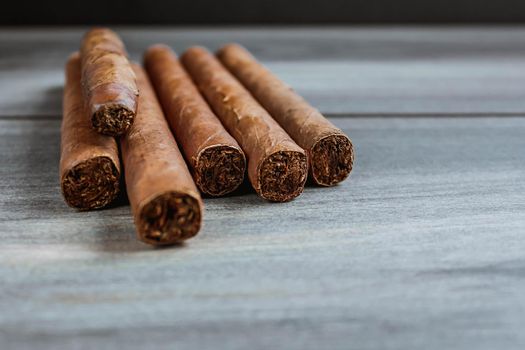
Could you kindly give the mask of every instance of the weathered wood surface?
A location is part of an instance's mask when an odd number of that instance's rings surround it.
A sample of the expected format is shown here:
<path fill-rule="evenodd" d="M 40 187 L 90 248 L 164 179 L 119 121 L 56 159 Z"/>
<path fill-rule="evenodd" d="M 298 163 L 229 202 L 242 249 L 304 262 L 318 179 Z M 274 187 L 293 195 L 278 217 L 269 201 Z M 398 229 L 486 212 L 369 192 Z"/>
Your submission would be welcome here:
<path fill-rule="evenodd" d="M 525 28 L 395 28 L 370 28 L 289 29 L 212 28 L 204 29 L 119 29 L 133 58 L 139 60 L 144 49 L 157 42 L 169 44 L 179 53 L 191 45 L 198 44 L 214 49 L 234 40 L 245 45 L 273 70 L 325 113 L 336 114 L 427 114 L 460 113 L 478 114 L 493 113 L 525 113 L 525 32 Z M 77 49 L 83 29 L 47 29 L 20 31 L 22 30 L 0 30 L 0 116 L 25 115 L 59 115 L 63 64 L 69 53 Z"/>
<path fill-rule="evenodd" d="M 348 181 L 334 188 L 308 187 L 303 195 L 288 204 L 272 204 L 257 198 L 248 187 L 227 198 L 206 199 L 204 227 L 200 235 L 183 246 L 157 250 L 136 241 L 130 210 L 124 197 L 111 209 L 79 214 L 65 205 L 60 195 L 58 177 L 60 106 L 63 59 L 79 40 L 80 30 L 0 30 L 0 349 L 103 349 L 118 348 L 213 349 L 521 349 L 525 348 L 525 118 L 501 116 L 522 111 L 521 91 L 523 31 L 507 29 L 368 29 L 292 30 L 128 30 L 123 33 L 134 56 L 151 41 L 165 41 L 180 50 L 194 42 L 214 47 L 231 39 L 249 44 L 266 62 L 326 111 L 341 114 L 332 120 L 351 136 L 357 148 L 356 168 Z M 376 64 L 384 65 L 386 73 L 405 77 L 416 85 L 403 89 L 389 78 L 381 80 Z M 341 81 L 333 65 L 352 75 L 361 72 L 368 77 L 355 86 Z M 439 73 L 458 83 L 443 91 L 444 100 L 435 100 Z M 378 88 L 366 94 L 361 90 L 376 73 Z M 370 113 L 389 114 L 385 117 L 348 117 L 373 107 Z M 418 112 L 433 113 L 439 111 L 439 117 L 416 117 Z M 461 69 L 445 73 L 459 61 L 464 61 Z M 427 60 L 427 64 L 410 73 L 410 67 Z M 333 91 L 340 94 L 330 102 L 326 97 Z M 415 117 L 396 117 L 408 111 Z M 433 65 L 442 58 L 446 66 Z M 307 64 L 312 70 L 295 68 Z M 461 118 L 460 112 L 475 113 Z"/>
<path fill-rule="evenodd" d="M 310 349 L 385 348 L 392 349 L 493 348 L 517 349 L 525 345 L 525 296 L 525 243 L 523 236 L 525 225 L 525 119 L 513 118 L 371 119 L 341 118 L 334 121 L 353 137 L 359 158 L 350 180 L 334 188 L 309 187 L 295 202 L 271 205 L 250 193 L 206 201 L 205 226 L 200 235 L 183 247 L 172 249 L 152 249 L 134 240 L 134 229 L 128 205 L 123 204 L 108 210 L 80 214 L 67 207 L 60 197 L 57 176 L 59 144 L 59 120 L 1 120 L 0 148 L 4 150 L 0 178 L 2 211 L 0 257 L 0 344 L 55 349 L 62 345 L 80 348 L 135 348 L 158 345 L 162 348 L 263 348 Z"/>

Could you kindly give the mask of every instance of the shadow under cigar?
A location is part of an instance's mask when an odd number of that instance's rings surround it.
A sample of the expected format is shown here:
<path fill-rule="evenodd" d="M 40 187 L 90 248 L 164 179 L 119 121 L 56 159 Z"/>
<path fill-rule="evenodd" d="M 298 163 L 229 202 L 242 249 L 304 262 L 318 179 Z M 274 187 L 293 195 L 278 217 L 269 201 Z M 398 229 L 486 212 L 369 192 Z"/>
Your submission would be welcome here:
<path fill-rule="evenodd" d="M 137 252 L 153 252 L 161 250 L 178 249 L 184 248 L 187 244 L 183 243 L 167 246 L 153 246 L 142 242 L 138 240 L 135 232 L 135 228 L 130 214 L 129 212 L 128 217 L 129 222 L 123 223 L 111 223 L 112 219 L 110 215 L 104 215 L 100 220 L 105 223 L 100 230 L 94 231 L 95 240 L 89 245 L 91 249 L 98 252 L 122 254 Z"/>
<path fill-rule="evenodd" d="M 183 242 L 167 246 L 153 246 L 145 243 L 138 240 L 126 188 L 124 175 L 122 175 L 120 182 L 120 191 L 116 199 L 105 208 L 96 211 L 102 214 L 98 220 L 102 225 L 103 229 L 96 230 L 92 233 L 97 237 L 91 247 L 100 252 L 119 253 L 142 252 L 185 248 L 186 244 Z"/>
<path fill-rule="evenodd" d="M 212 196 L 201 192 L 201 195 L 203 199 L 210 200 L 223 198 L 238 197 L 239 197 L 251 194 L 255 194 L 255 192 L 251 185 L 251 184 L 247 176 L 245 176 L 242 183 L 240 184 L 238 188 L 231 192 L 227 194 L 219 196 Z"/>
<path fill-rule="evenodd" d="M 204 201 L 205 207 L 209 204 L 211 205 L 234 206 L 238 206 L 240 205 L 248 207 L 257 206 L 263 206 L 281 204 L 277 202 L 272 202 L 264 199 L 257 195 L 250 182 L 246 175 L 243 181 L 236 190 L 228 194 L 216 197 L 208 195 L 201 193 L 202 197 Z"/>

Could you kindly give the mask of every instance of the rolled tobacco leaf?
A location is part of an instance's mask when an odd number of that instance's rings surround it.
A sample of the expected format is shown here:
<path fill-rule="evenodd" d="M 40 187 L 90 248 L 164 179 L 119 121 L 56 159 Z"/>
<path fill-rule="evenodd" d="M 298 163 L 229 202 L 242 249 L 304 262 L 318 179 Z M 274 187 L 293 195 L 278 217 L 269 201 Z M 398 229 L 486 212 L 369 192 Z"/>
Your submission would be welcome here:
<path fill-rule="evenodd" d="M 125 173 L 127 191 L 136 226 L 139 239 L 153 245 L 167 245 L 177 243 L 195 236 L 201 227 L 202 209 L 201 198 L 181 153 L 166 121 L 152 86 L 142 68 L 133 64 L 139 88 L 141 92 L 138 104 L 138 109 L 135 121 L 128 131 L 121 139 L 121 147 Z"/>
<path fill-rule="evenodd" d="M 308 152 L 310 172 L 313 180 L 317 185 L 331 186 L 347 178 L 353 168 L 354 154 L 352 142 L 343 132 L 324 117 L 318 110 L 313 107 L 275 75 L 263 66 L 244 48 L 235 44 L 229 44 L 222 48 L 217 54 L 222 63 L 232 72 L 261 104 L 279 123 L 295 141 L 300 146 Z"/>
<path fill-rule="evenodd" d="M 163 107 L 168 121 L 178 143 L 182 148 L 192 170 L 194 179 L 199 189 L 204 193 L 214 196 L 220 196 L 233 191 L 242 183 L 246 167 L 246 162 L 244 154 L 241 148 L 232 136 L 228 133 L 199 92 L 171 49 L 163 45 L 154 45 L 146 51 L 144 58 L 145 67 Z"/>
<path fill-rule="evenodd" d="M 196 47 L 188 49 L 182 57 L 182 62 L 224 125 L 240 144 L 248 158 L 248 175 L 253 187 L 260 196 L 271 201 L 288 201 L 298 196 L 303 190 L 307 175 L 307 161 L 306 154 L 288 135 L 268 113 L 232 75 L 227 71 L 215 57 L 203 48 Z"/>
<path fill-rule="evenodd" d="M 72 207 L 82 210 L 101 208 L 107 205 L 115 199 L 119 191 L 120 167 L 117 144 L 114 138 L 100 134 L 92 129 L 90 120 L 83 101 L 80 79 L 80 57 L 78 53 L 73 53 L 66 63 L 66 77 L 63 101 L 63 116 L 61 130 L 61 142 L 60 177 L 61 189 L 66 203 Z"/>
<path fill-rule="evenodd" d="M 126 50 L 123 43 L 115 32 L 105 28 L 95 28 L 86 33 L 81 44 L 82 74 L 82 83 L 84 96 L 94 129 L 101 133 L 114 136 L 124 134 L 132 124 L 136 113 L 138 92 L 135 75 L 128 60 Z"/>

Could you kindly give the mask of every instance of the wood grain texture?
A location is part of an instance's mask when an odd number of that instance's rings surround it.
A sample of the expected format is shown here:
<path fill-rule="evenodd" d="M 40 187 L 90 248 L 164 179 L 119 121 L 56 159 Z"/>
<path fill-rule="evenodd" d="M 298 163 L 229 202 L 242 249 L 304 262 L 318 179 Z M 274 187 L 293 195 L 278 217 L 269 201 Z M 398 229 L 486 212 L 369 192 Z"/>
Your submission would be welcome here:
<path fill-rule="evenodd" d="M 229 41 L 239 41 L 322 111 L 340 116 L 332 121 L 350 135 L 357 149 L 356 166 L 349 180 L 333 188 L 308 187 L 298 199 L 286 204 L 267 203 L 252 193 L 248 184 L 228 198 L 205 198 L 204 231 L 188 244 L 172 249 L 154 249 L 136 241 L 130 208 L 125 198 L 108 210 L 79 213 L 67 207 L 60 195 L 58 175 L 60 110 L 63 80 L 63 64 L 68 54 L 77 49 L 84 29 L 0 29 L 0 349 L 109 349 L 113 348 L 242 349 L 523 349 L 525 345 L 525 239 L 525 118 L 499 116 L 525 113 L 525 28 L 362 28 L 200 28 L 119 29 L 134 59 L 151 43 L 163 42 L 180 51 L 196 43 L 214 49 Z M 386 118 L 348 118 L 360 114 L 382 115 Z"/>
<path fill-rule="evenodd" d="M 226 198 L 205 199 L 204 231 L 190 243 L 173 249 L 153 249 L 135 240 L 131 212 L 125 200 L 111 209 L 85 213 L 74 212 L 63 203 L 58 187 L 59 119 L 0 119 L 0 147 L 3 156 L 0 171 L 0 349 L 116 348 L 241 349 L 285 348 L 290 349 L 522 349 L 525 345 L 525 299 L 522 294 L 525 287 L 525 198 L 525 118 L 340 118 L 332 120 L 352 137 L 357 149 L 357 164 L 349 180 L 333 188 L 308 187 L 303 195 L 288 204 L 266 203 L 248 189 Z"/>
<path fill-rule="evenodd" d="M 235 41 L 244 45 L 272 70 L 324 113 L 333 114 L 432 114 L 455 113 L 481 114 L 502 113 L 525 113 L 525 27 L 466 28 L 462 27 L 375 27 L 283 28 L 217 28 L 116 28 L 134 59 L 140 60 L 142 53 L 149 45 L 159 42 L 168 44 L 180 53 L 189 46 L 199 44 L 214 50 L 226 43 Z M 32 30 L 0 29 L 0 116 L 59 115 L 63 65 L 68 54 L 78 49 L 81 36 L 87 28 L 65 28 Z"/>

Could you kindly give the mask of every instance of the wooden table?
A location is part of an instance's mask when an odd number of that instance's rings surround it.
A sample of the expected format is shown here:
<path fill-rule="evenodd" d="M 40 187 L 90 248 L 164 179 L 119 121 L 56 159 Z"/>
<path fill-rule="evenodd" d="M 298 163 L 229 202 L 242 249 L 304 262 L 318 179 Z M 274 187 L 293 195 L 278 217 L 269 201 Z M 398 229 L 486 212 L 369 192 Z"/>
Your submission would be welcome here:
<path fill-rule="evenodd" d="M 194 43 L 214 49 L 230 41 L 241 42 L 352 137 L 357 149 L 356 166 L 349 180 L 333 188 L 308 187 L 300 198 L 285 204 L 265 203 L 247 188 L 227 198 L 206 199 L 204 227 L 199 236 L 182 247 L 157 250 L 136 241 L 129 206 L 124 198 L 112 209 L 81 213 L 66 207 L 59 192 L 58 170 L 63 65 L 68 54 L 77 48 L 84 28 L 54 29 L 0 29 L 0 348 L 77 349 L 141 348 L 172 349 L 519 349 L 525 348 L 525 109 L 525 28 L 389 28 L 269 28 L 118 28 L 135 60 L 148 45 L 162 41 L 180 52 Z"/>

